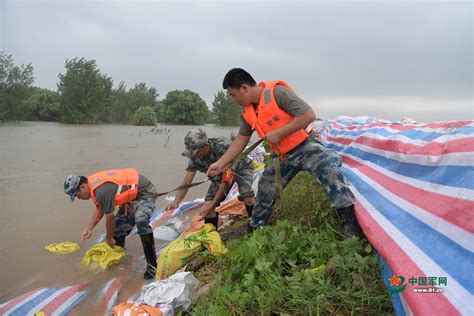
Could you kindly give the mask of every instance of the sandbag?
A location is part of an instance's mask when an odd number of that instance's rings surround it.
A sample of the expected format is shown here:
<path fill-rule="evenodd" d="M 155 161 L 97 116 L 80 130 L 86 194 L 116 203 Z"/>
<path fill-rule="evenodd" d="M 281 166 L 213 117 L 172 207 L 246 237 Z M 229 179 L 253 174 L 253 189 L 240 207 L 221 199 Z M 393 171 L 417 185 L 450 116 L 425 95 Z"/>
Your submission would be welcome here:
<path fill-rule="evenodd" d="M 207 249 L 212 255 L 217 256 L 227 253 L 228 251 L 222 241 L 218 232 L 217 233 L 213 224 L 206 224 L 201 227 L 196 228 L 184 234 L 179 238 L 171 242 L 161 251 L 158 259 L 156 277 L 157 280 L 162 280 L 174 274 L 179 269 L 186 265 L 192 257 L 200 251 Z"/>
<path fill-rule="evenodd" d="M 192 297 L 199 283 L 199 281 L 195 278 L 191 272 L 179 272 L 164 280 L 154 282 L 143 286 L 140 298 L 137 300 L 151 306 L 157 306 L 160 304 L 170 304 L 175 312 L 182 311 L 188 311 L 191 306 Z"/>
<path fill-rule="evenodd" d="M 82 261 L 86 266 L 90 266 L 90 265 L 95 263 L 103 270 L 107 269 L 111 266 L 120 262 L 125 253 L 124 249 L 119 246 L 110 247 L 106 242 L 102 242 L 90 248 L 86 253 Z"/>
<path fill-rule="evenodd" d="M 183 222 L 180 219 L 176 218 L 172 218 L 172 219 L 168 221 L 164 224 L 154 229 L 153 234 L 156 239 L 167 241 L 171 241 L 175 239 L 182 233 L 184 226 Z"/>
<path fill-rule="evenodd" d="M 45 249 L 53 253 L 60 254 L 68 254 L 76 251 L 80 249 L 80 247 L 77 243 L 67 242 L 63 242 L 61 243 L 53 243 L 46 246 L 45 245 Z"/>

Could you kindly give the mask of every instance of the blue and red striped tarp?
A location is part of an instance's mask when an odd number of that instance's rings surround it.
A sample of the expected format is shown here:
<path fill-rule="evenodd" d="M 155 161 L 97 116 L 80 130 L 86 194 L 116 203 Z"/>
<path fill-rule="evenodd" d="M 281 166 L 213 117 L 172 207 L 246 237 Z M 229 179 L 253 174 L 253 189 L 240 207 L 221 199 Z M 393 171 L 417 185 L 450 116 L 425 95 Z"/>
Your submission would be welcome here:
<path fill-rule="evenodd" d="M 340 154 L 343 160 L 343 172 L 351 183 L 353 192 L 356 197 L 356 215 L 366 236 L 383 258 L 382 263 L 385 269 L 384 280 L 391 295 L 397 315 L 409 314 L 424 315 L 474 315 L 474 121 L 445 122 L 430 124 L 405 124 L 393 122 L 344 118 L 346 119 L 317 123 L 321 138 L 326 147 L 334 150 Z"/>
<path fill-rule="evenodd" d="M 16 297 L 0 305 L 0 315 L 9 315 L 16 316 L 33 315 L 38 312 L 42 312 L 46 315 L 66 315 L 90 293 L 84 290 L 87 284 L 78 284 L 80 285 L 70 286 L 62 288 L 39 288 Z"/>

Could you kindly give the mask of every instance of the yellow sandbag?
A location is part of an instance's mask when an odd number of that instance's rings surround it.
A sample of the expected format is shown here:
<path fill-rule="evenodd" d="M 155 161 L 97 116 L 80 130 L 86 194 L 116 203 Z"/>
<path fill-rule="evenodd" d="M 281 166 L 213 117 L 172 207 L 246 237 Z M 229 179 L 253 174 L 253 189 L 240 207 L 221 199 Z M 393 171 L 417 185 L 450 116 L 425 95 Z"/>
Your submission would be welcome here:
<path fill-rule="evenodd" d="M 219 235 L 215 230 L 214 224 L 206 224 L 198 229 L 193 230 L 186 233 L 184 235 L 168 244 L 160 253 L 157 265 L 156 279 L 161 280 L 173 275 L 176 271 L 188 263 L 193 256 L 200 251 L 206 248 L 213 256 L 219 256 L 228 252 Z"/>
<path fill-rule="evenodd" d="M 68 254 L 76 251 L 80 249 L 80 247 L 77 243 L 67 242 L 64 242 L 60 243 L 55 243 L 45 246 L 45 249 L 53 253 L 62 254 Z"/>
<path fill-rule="evenodd" d="M 102 242 L 90 248 L 86 253 L 82 261 L 86 266 L 90 266 L 91 264 L 96 263 L 102 270 L 106 270 L 112 265 L 120 262 L 122 258 L 125 254 L 125 252 L 123 248 L 119 246 L 110 247 L 106 242 Z"/>

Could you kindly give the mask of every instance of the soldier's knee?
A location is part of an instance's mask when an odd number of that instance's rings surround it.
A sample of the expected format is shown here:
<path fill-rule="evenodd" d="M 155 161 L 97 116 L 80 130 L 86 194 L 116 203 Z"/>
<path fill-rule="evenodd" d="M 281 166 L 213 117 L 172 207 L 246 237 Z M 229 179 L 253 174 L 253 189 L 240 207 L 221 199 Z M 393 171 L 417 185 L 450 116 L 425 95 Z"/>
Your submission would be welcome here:
<path fill-rule="evenodd" d="M 254 197 L 247 197 L 243 199 L 245 200 L 244 201 L 245 205 L 255 205 L 256 202 Z"/>
<path fill-rule="evenodd" d="M 147 214 L 143 212 L 142 212 L 135 214 L 135 223 L 137 226 L 138 227 L 140 225 L 148 225 L 149 223 L 150 216 Z"/>

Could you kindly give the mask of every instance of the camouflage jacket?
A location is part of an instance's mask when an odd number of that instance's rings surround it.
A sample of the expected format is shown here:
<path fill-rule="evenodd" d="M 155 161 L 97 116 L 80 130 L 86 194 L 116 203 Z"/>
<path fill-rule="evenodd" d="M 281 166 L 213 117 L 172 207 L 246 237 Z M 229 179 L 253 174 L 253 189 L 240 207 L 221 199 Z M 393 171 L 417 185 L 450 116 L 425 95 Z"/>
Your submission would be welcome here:
<path fill-rule="evenodd" d="M 186 171 L 198 171 L 204 173 L 206 173 L 210 165 L 217 161 L 227 150 L 230 146 L 231 142 L 227 138 L 223 137 L 216 138 L 208 138 L 208 144 L 210 145 L 211 149 L 210 155 L 206 157 L 200 158 L 193 157 L 189 159 L 189 162 Z M 238 172 L 242 169 L 253 168 L 253 163 L 249 158 L 245 158 L 237 163 L 234 169 Z M 221 182 L 221 174 L 214 177 L 211 177 L 211 181 L 219 183 Z"/>

